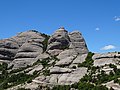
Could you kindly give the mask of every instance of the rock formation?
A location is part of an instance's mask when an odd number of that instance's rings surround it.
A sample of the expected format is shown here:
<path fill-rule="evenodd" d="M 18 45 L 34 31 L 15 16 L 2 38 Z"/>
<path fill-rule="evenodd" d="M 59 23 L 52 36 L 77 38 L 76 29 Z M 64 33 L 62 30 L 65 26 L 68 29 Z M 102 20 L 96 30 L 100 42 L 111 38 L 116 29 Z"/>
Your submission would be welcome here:
<path fill-rule="evenodd" d="M 59 29 L 54 32 L 51 36 L 44 34 L 38 32 L 34 30 L 30 30 L 25 32 L 20 33 L 17 35 L 7 39 L 0 40 L 0 60 L 1 64 L 4 62 L 8 64 L 8 66 L 6 70 L 7 71 L 9 76 L 6 77 L 10 77 L 15 74 L 23 73 L 26 75 L 30 75 L 28 80 L 30 79 L 32 81 L 29 81 L 31 83 L 26 82 L 26 84 L 17 83 L 15 87 L 14 84 L 13 87 L 8 87 L 8 90 L 17 90 L 19 87 L 24 88 L 29 88 L 32 90 L 36 90 L 38 87 L 40 90 L 44 90 L 45 89 L 40 89 L 41 87 L 47 86 L 52 87 L 56 85 L 72 85 L 78 83 L 83 76 L 90 75 L 91 75 L 91 78 L 95 77 L 103 71 L 107 73 L 108 74 L 112 71 L 114 70 L 110 65 L 114 66 L 115 64 L 119 70 L 120 66 L 120 55 L 119 53 L 115 53 L 97 54 L 89 53 L 86 43 L 82 35 L 79 31 L 74 31 L 69 33 L 64 27 L 60 27 Z M 103 84 L 110 88 L 110 84 L 108 84 L 109 82 Z M 91 72 L 95 68 L 97 69 L 93 71 L 96 73 Z M 4 84 L 4 79 L 2 84 L 1 82 L 0 85 Z M 0 73 L 3 74 L 2 70 Z M 12 85 L 13 83 L 8 82 Z M 74 90 L 76 89 L 72 89 L 70 90 Z M 30 76 L 33 75 L 32 77 Z"/>

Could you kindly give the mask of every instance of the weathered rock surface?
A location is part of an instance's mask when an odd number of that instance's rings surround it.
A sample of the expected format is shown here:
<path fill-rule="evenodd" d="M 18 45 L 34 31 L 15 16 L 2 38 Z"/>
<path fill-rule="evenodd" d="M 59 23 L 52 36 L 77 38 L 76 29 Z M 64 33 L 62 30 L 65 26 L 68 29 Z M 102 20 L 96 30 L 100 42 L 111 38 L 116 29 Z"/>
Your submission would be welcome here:
<path fill-rule="evenodd" d="M 72 31 L 74 32 L 69 33 L 69 37 L 71 42 L 70 43 L 70 44 L 69 48 L 74 49 L 76 49 L 74 50 L 81 54 L 89 53 L 88 52 L 87 46 L 84 39 L 85 38 L 83 38 L 81 33 L 77 31 Z"/>
<path fill-rule="evenodd" d="M 38 33 L 38 32 L 34 30 L 29 30 L 31 31 L 28 31 L 20 33 L 16 36 L 14 36 L 8 39 L 2 40 L 0 40 L 0 60 L 1 62 L 5 62 L 10 63 L 9 65 L 10 67 L 13 63 L 14 67 L 14 68 L 25 67 L 25 66 L 33 64 L 35 61 L 33 60 L 37 60 L 35 58 L 41 53 L 43 52 L 43 46 L 42 42 L 45 40 L 45 36 L 44 38 L 41 33 Z"/>
<path fill-rule="evenodd" d="M 46 36 L 43 34 L 36 32 L 38 31 L 32 30 L 25 32 L 20 33 L 16 36 L 9 38 L 11 39 L 0 40 L 0 61 L 3 62 L 7 62 L 8 60 L 9 66 L 13 65 L 12 71 L 14 69 L 18 69 L 22 67 L 27 67 L 28 65 L 30 66 L 26 69 L 22 71 L 24 71 L 31 75 L 36 71 L 40 73 L 40 75 L 33 80 L 31 84 L 36 84 L 37 88 L 39 84 L 43 84 L 52 85 L 50 84 L 59 85 L 69 85 L 78 82 L 86 73 L 87 75 L 87 68 L 83 67 L 77 67 L 78 64 L 84 62 L 86 57 L 87 57 L 88 51 L 85 41 L 80 32 L 76 31 L 69 33 L 62 27 L 61 27 L 52 35 L 48 38 L 46 40 Z M 27 88 L 30 84 L 26 84 L 28 85 L 23 85 Z M 76 68 L 72 68 L 75 64 Z M 46 75 L 44 74 L 48 73 L 51 75 Z M 34 88 L 34 86 L 31 85 L 31 88 Z"/>
<path fill-rule="evenodd" d="M 10 75 L 14 74 L 17 74 L 22 72 L 27 74 L 28 75 L 34 75 L 35 73 L 35 78 L 32 77 L 32 79 L 31 83 L 29 83 L 25 82 L 25 84 L 21 84 L 10 88 L 7 90 L 16 90 L 20 87 L 21 88 L 29 88 L 32 90 L 47 90 L 45 89 L 41 89 L 39 86 L 42 86 L 46 88 L 46 86 L 63 85 L 70 85 L 79 82 L 79 81 L 85 74 L 89 75 L 90 74 L 92 76 L 93 80 L 92 83 L 95 84 L 94 79 L 97 80 L 98 78 L 97 74 L 98 75 L 102 73 L 103 75 L 109 74 L 107 75 L 112 74 L 112 75 L 116 74 L 116 69 L 120 69 L 120 52 L 108 53 L 102 53 L 104 54 L 96 53 L 94 54 L 91 59 L 91 53 L 88 54 L 88 49 L 85 41 L 80 32 L 76 31 L 74 31 L 70 33 L 66 31 L 64 27 L 62 27 L 55 31 L 54 35 L 49 36 L 36 32 L 38 31 L 32 30 L 20 33 L 16 36 L 12 37 L 8 39 L 0 40 L 0 65 L 2 61 L 3 62 L 7 62 L 9 67 L 13 64 L 13 68 L 9 70 L 8 68 L 7 70 Z M 103 84 L 109 88 L 111 87 L 116 90 L 120 90 L 120 85 L 115 83 L 113 82 L 115 81 L 111 81 Z M 19 70 L 18 71 L 19 72 L 14 72 L 11 74 L 9 72 L 15 69 Z M 24 70 L 21 70 L 21 67 L 25 67 L 26 68 L 22 68 Z M 109 64 L 113 65 L 112 66 L 111 68 Z M 2 74 L 2 71 L 0 71 L 0 74 Z M 91 66 L 94 64 L 95 67 Z M 92 62 L 87 61 L 92 60 Z M 19 69 L 19 67 L 20 68 L 20 72 Z M 92 65 L 87 65 L 90 64 Z M 93 73 L 92 71 L 93 68 Z M 118 76 L 114 77 L 115 78 Z"/>
<path fill-rule="evenodd" d="M 79 81 L 87 72 L 87 69 L 85 68 L 80 68 L 78 69 L 77 69 L 71 73 L 69 74 L 70 73 L 64 74 L 62 74 L 59 79 L 58 82 L 60 84 L 69 84 L 67 85 L 72 84 Z"/>
<path fill-rule="evenodd" d="M 97 54 L 96 53 L 93 57 L 94 62 L 94 66 L 104 66 L 106 64 L 110 64 L 110 63 L 115 65 L 119 65 L 120 63 L 120 54 L 116 53 L 112 52 L 114 53 L 110 52 L 112 53 Z"/>
<path fill-rule="evenodd" d="M 32 70 L 31 70 L 26 74 L 32 74 L 36 71 L 40 71 L 44 68 L 43 67 L 42 65 L 37 65 L 33 67 Z"/>
<path fill-rule="evenodd" d="M 82 54 L 84 55 L 78 55 L 74 61 L 73 60 L 73 64 L 78 64 L 84 62 L 87 56 L 87 54 Z"/>
<path fill-rule="evenodd" d="M 50 73 L 55 74 L 66 73 L 70 73 L 72 70 L 68 68 L 64 68 L 56 67 L 52 67 L 54 68 L 50 69 Z"/>
<path fill-rule="evenodd" d="M 112 86 L 113 90 L 120 90 L 120 85 L 118 83 L 114 83 L 114 81 L 109 81 L 111 82 L 108 82 L 102 85 L 105 85 L 110 89 Z"/>
<path fill-rule="evenodd" d="M 1 60 L 5 61 L 3 60 L 8 60 L 12 61 L 14 58 L 14 57 L 16 54 L 18 50 L 19 46 L 16 42 L 12 41 L 9 39 L 4 39 L 6 40 L 1 40 L 0 43 L 0 62 Z"/>
<path fill-rule="evenodd" d="M 57 66 L 67 66 L 71 64 L 75 57 L 71 56 L 69 57 L 65 57 L 67 58 L 62 59 L 55 64 Z"/>
<path fill-rule="evenodd" d="M 70 49 L 74 50 L 78 53 L 84 54 L 89 52 L 88 51 L 84 38 L 83 38 L 81 33 L 76 31 L 72 32 L 73 33 L 69 33 L 62 27 L 58 29 L 50 38 L 48 42 L 48 48 L 47 49 L 50 54 L 52 53 L 53 55 L 52 50 L 50 53 L 49 50 L 60 49 L 58 50 Z M 58 55 L 60 52 L 57 54 Z"/>
<path fill-rule="evenodd" d="M 71 70 L 67 68 L 63 68 L 55 67 L 56 68 L 52 68 L 50 72 L 51 72 L 51 75 L 46 77 L 44 76 L 40 76 L 35 79 L 35 81 L 37 81 L 39 83 L 46 83 L 50 84 L 63 85 L 68 85 L 78 82 L 87 72 L 87 68 L 81 67 L 83 68 L 79 68 L 75 70 Z M 34 83 L 34 80 L 33 81 Z"/>

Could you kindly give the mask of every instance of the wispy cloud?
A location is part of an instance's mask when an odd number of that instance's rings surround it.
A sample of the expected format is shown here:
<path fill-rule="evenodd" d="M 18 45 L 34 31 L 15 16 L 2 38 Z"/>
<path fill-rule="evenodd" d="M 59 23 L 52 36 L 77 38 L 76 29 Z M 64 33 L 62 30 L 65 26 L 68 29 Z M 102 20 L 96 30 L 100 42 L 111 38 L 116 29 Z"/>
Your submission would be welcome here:
<path fill-rule="evenodd" d="M 99 31 L 101 29 L 98 27 L 94 29 L 97 31 Z"/>
<path fill-rule="evenodd" d="M 120 16 L 115 16 L 114 19 L 116 21 L 120 21 Z"/>
<path fill-rule="evenodd" d="M 108 50 L 115 49 L 117 47 L 113 45 L 107 45 L 102 48 L 100 49 L 103 50 Z"/>

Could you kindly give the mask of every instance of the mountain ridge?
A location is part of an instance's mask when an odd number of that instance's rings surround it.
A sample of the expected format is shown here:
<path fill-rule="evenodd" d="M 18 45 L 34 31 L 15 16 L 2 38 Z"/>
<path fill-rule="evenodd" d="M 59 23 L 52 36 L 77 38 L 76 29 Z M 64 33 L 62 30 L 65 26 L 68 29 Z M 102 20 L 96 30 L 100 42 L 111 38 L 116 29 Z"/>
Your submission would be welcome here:
<path fill-rule="evenodd" d="M 1 83 L 0 81 L 1 90 L 5 89 L 10 90 L 18 90 L 20 89 L 18 88 L 23 88 L 19 90 L 23 90 L 30 88 L 28 89 L 32 90 L 87 90 L 91 88 L 93 88 L 90 90 L 96 90 L 101 88 L 104 90 L 112 89 L 119 90 L 119 85 L 112 81 L 113 80 L 118 80 L 115 82 L 119 83 L 119 71 L 120 67 L 119 63 L 120 59 L 120 53 L 118 52 L 102 54 L 89 52 L 85 40 L 82 35 L 79 31 L 68 32 L 64 27 L 61 27 L 57 30 L 51 35 L 42 34 L 35 30 L 31 30 L 24 32 L 22 32 L 17 35 L 7 39 L 0 40 L 0 64 L 1 62 L 0 69 L 1 73 L 0 75 Z M 106 76 L 108 77 L 103 77 L 105 80 L 102 79 L 102 76 Z"/>

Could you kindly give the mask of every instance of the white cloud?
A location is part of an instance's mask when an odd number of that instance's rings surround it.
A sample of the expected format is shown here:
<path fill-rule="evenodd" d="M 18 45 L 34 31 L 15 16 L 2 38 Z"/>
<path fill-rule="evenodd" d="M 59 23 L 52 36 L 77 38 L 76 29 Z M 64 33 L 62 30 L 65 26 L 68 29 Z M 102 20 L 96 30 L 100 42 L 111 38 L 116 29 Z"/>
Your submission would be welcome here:
<path fill-rule="evenodd" d="M 97 31 L 99 31 L 101 29 L 97 27 L 97 28 L 94 29 Z"/>
<path fill-rule="evenodd" d="M 114 19 L 116 21 L 120 21 L 120 16 L 115 16 Z"/>
<path fill-rule="evenodd" d="M 107 45 L 102 48 L 100 49 L 103 50 L 109 50 L 117 48 L 113 45 Z"/>

